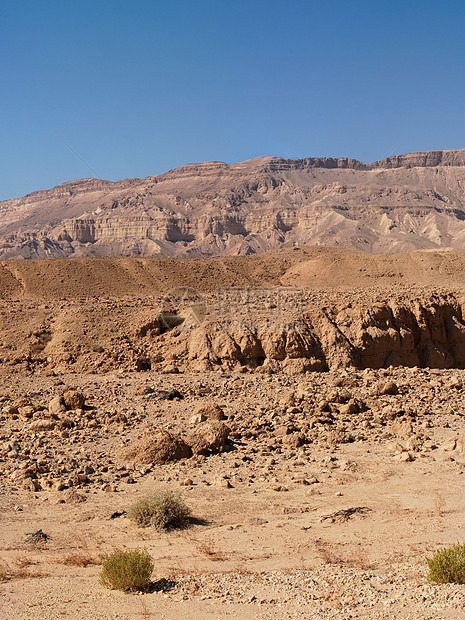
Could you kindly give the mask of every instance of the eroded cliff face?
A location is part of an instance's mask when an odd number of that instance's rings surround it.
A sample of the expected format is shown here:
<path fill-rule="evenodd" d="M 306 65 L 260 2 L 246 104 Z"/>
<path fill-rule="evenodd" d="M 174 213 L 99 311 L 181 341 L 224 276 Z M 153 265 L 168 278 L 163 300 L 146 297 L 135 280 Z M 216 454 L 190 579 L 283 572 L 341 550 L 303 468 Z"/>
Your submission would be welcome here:
<path fill-rule="evenodd" d="M 232 367 L 246 365 L 272 371 L 282 367 L 293 372 L 318 371 L 348 366 L 359 368 L 379 368 L 402 365 L 438 368 L 465 367 L 465 323 L 462 311 L 463 300 L 450 293 L 407 299 L 397 298 L 387 301 L 321 305 L 314 302 L 299 317 L 240 317 L 240 312 L 235 318 L 212 320 L 185 334 L 177 350 L 178 357 L 185 364 L 204 369 L 224 365 Z"/>
<path fill-rule="evenodd" d="M 392 366 L 443 368 L 465 368 L 465 328 L 464 299 L 460 293 L 407 289 L 400 292 L 365 289 L 334 293 L 312 292 L 290 287 L 255 288 L 239 287 L 202 295 L 196 292 L 194 302 L 187 299 L 183 288 L 181 303 L 176 304 L 172 292 L 162 297 L 85 298 L 45 302 L 28 298 L 0 302 L 2 337 L 0 344 L 0 368 L 5 372 L 23 371 L 44 372 L 58 368 L 65 372 L 81 371 L 150 370 L 173 372 L 216 371 L 283 372 L 294 374 L 350 367 L 375 369 Z M 171 305 L 166 312 L 167 299 Z"/>
<path fill-rule="evenodd" d="M 0 203 L 0 258 L 122 255 L 207 256 L 227 254 L 247 254 L 289 246 L 322 244 L 350 247 L 376 252 L 403 252 L 418 249 L 465 248 L 465 150 L 398 155 L 368 164 L 347 158 L 308 158 L 300 160 L 266 157 L 235 164 L 212 162 L 188 165 L 155 177 L 122 180 L 115 183 L 93 179 L 85 179 L 64 184 L 51 190 L 36 192 L 25 197 Z"/>

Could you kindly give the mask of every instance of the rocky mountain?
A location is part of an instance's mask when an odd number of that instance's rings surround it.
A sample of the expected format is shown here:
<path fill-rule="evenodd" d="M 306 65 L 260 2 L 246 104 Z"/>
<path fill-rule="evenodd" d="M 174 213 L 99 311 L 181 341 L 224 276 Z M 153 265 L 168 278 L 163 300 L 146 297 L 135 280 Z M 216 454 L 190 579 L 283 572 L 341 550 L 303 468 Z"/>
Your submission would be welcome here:
<path fill-rule="evenodd" d="M 347 158 L 311 158 L 292 160 L 275 157 L 262 157 L 235 164 L 216 162 L 190 164 L 157 176 L 113 182 L 96 179 L 83 179 L 62 184 L 50 190 L 34 192 L 22 198 L 0 202 L 0 259 L 21 258 L 87 256 L 199 256 L 244 255 L 286 247 L 309 245 L 343 246 L 372 252 L 405 252 L 415 250 L 465 248 L 465 149 L 396 155 L 370 164 Z"/>

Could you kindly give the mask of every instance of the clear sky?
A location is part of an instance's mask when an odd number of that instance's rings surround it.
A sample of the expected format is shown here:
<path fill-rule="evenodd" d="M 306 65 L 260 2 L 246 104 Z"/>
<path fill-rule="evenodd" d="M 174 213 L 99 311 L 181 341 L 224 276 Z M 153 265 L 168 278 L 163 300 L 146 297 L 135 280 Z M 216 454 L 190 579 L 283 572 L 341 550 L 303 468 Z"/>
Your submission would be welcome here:
<path fill-rule="evenodd" d="M 231 162 L 267 155 L 301 158 L 308 156 L 349 156 L 369 162 L 392 154 L 420 150 L 465 147 L 465 3 L 459 1 L 395 0 L 286 0 L 3 0 L 0 5 L 0 113 L 1 123 L 0 200 L 18 196 L 77 178 L 96 176 L 111 180 L 157 174 L 189 162 L 211 160 Z"/>

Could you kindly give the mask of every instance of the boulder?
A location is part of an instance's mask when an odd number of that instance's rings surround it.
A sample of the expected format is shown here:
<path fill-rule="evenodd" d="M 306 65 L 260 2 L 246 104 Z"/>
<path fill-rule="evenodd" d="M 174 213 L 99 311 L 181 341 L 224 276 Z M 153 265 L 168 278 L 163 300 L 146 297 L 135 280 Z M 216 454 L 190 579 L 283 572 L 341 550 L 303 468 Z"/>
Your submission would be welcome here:
<path fill-rule="evenodd" d="M 65 403 L 64 402 L 63 396 L 56 396 L 49 402 L 48 409 L 50 414 L 53 415 L 57 415 L 66 411 Z"/>
<path fill-rule="evenodd" d="M 216 403 L 212 400 L 199 404 L 194 411 L 194 416 L 204 416 L 204 421 L 205 419 L 221 421 L 226 419 L 223 409 Z"/>
<path fill-rule="evenodd" d="M 205 455 L 213 452 L 217 452 L 222 450 L 226 444 L 230 431 L 229 427 L 220 421 L 207 421 L 197 425 L 193 431 L 186 437 L 186 442 L 191 449 L 194 455 Z"/>
<path fill-rule="evenodd" d="M 54 429 L 56 425 L 56 421 L 52 419 L 37 419 L 30 424 L 29 429 L 34 432 L 39 431 L 49 431 Z"/>
<path fill-rule="evenodd" d="M 63 400 L 65 407 L 69 410 L 82 409 L 84 405 L 85 401 L 84 395 L 80 391 L 73 389 L 67 389 L 63 394 Z"/>
<path fill-rule="evenodd" d="M 399 393 L 399 389 L 396 383 L 395 383 L 391 381 L 386 381 L 388 382 L 383 382 L 379 384 L 378 389 L 378 393 L 381 395 L 396 395 Z"/>
<path fill-rule="evenodd" d="M 155 430 L 148 432 L 144 435 L 135 443 L 120 452 L 120 456 L 124 460 L 132 461 L 144 464 L 160 464 L 185 458 L 189 458 L 192 454 L 191 448 L 179 437 L 162 430 Z"/>

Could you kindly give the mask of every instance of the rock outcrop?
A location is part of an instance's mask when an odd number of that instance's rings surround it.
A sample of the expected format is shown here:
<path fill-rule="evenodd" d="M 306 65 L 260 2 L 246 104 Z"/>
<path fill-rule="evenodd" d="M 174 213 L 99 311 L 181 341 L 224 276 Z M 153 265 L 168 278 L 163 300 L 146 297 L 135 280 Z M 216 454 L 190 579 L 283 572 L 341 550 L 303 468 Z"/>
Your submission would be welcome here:
<path fill-rule="evenodd" d="M 244 365 L 269 371 L 286 370 L 292 374 L 309 371 L 322 371 L 349 366 L 360 368 L 380 368 L 399 365 L 441 368 L 465 367 L 465 321 L 462 309 L 463 300 L 453 295 L 433 295 L 410 299 L 398 299 L 365 304 L 345 303 L 320 307 L 314 305 L 298 318 L 290 319 L 284 316 L 279 319 L 260 316 L 241 320 L 240 316 L 231 322 L 210 320 L 185 335 L 176 350 L 178 359 L 188 367 L 204 370 L 224 365 L 237 368 Z"/>

